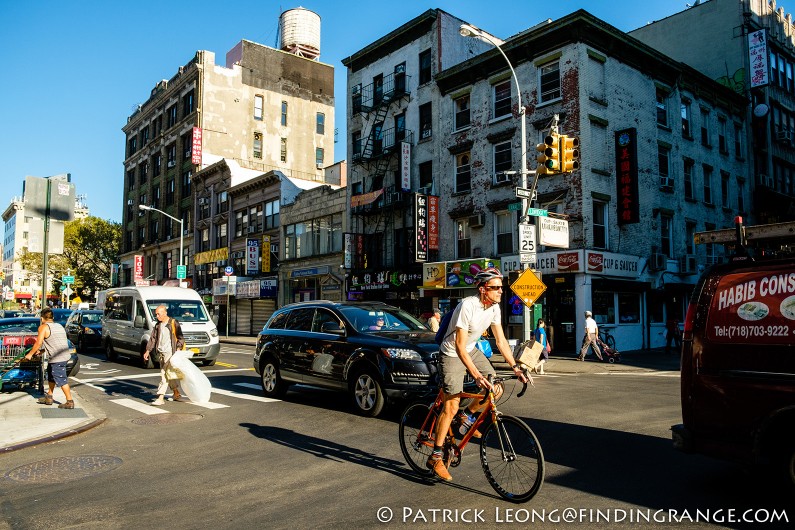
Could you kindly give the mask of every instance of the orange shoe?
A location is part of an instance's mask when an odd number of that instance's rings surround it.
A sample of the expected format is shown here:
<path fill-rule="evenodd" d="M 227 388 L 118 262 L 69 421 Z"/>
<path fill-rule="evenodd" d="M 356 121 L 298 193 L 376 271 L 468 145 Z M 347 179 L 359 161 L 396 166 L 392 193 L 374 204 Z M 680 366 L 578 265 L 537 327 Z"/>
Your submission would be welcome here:
<path fill-rule="evenodd" d="M 433 458 L 431 455 L 426 462 L 426 467 L 432 471 L 435 476 L 442 480 L 447 481 L 452 481 L 452 477 L 449 473 L 446 466 L 441 458 Z"/>

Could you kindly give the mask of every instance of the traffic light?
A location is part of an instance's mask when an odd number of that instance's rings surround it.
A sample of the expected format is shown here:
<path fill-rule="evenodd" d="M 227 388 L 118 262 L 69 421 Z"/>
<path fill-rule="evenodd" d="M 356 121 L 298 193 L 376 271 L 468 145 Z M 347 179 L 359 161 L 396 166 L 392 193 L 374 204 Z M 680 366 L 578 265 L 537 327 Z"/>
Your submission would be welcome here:
<path fill-rule="evenodd" d="M 560 157 L 561 155 L 560 171 L 565 172 L 570 172 L 579 169 L 579 142 L 578 138 L 562 135 L 560 138 Z"/>
<path fill-rule="evenodd" d="M 537 174 L 548 174 L 560 172 L 561 161 L 559 147 L 559 136 L 556 132 L 552 131 L 544 138 L 544 142 L 537 144 L 536 149 L 540 153 L 537 158 L 538 165 Z"/>

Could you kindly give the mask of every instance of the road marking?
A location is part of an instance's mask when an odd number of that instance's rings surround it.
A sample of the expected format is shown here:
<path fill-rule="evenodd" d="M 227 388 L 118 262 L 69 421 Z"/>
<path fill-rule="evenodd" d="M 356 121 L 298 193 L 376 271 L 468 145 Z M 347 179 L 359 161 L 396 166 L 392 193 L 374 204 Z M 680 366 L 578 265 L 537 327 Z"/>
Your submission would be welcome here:
<path fill-rule="evenodd" d="M 625 372 L 604 372 L 596 373 L 596 375 L 632 375 L 654 377 L 680 377 L 680 373 L 678 371 L 650 372 Z"/>
<path fill-rule="evenodd" d="M 209 409 L 229 408 L 229 405 L 226 405 L 218 403 L 211 402 L 203 403 L 198 403 L 190 401 L 188 402 L 190 404 Z"/>
<path fill-rule="evenodd" d="M 118 399 L 110 400 L 112 402 L 148 415 L 168 413 L 168 411 L 156 407 L 142 402 L 127 398 Z"/>
<path fill-rule="evenodd" d="M 239 366 L 235 365 L 221 362 L 216 362 L 215 364 L 219 366 L 221 366 L 231 368 L 236 368 Z"/>
<path fill-rule="evenodd" d="M 214 393 L 236 398 L 261 402 L 266 403 L 274 402 L 278 402 L 282 400 L 267 398 L 259 396 L 255 396 L 227 390 L 221 389 L 213 389 L 212 392 Z"/>
<path fill-rule="evenodd" d="M 159 378 L 160 376 L 159 372 L 154 373 L 148 373 L 128 375 L 123 376 L 107 377 L 91 378 L 87 379 L 73 378 L 72 379 L 82 384 L 101 382 L 108 382 L 126 380 L 130 380 L 146 378 Z M 219 370 L 201 370 L 205 374 L 222 373 L 250 371 L 254 370 L 253 366 L 252 368 L 223 369 Z"/>

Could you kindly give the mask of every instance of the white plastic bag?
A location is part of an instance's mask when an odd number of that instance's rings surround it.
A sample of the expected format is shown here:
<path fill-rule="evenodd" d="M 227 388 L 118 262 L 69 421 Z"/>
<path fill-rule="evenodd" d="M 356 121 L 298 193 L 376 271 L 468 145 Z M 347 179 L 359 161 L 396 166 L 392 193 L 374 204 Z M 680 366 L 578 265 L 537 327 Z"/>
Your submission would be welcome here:
<path fill-rule="evenodd" d="M 171 366 L 179 370 L 183 375 L 180 384 L 182 391 L 192 402 L 201 403 L 208 403 L 211 393 L 211 385 L 209 380 L 201 371 L 190 359 L 192 352 L 183 350 L 175 352 L 171 357 L 170 362 Z"/>

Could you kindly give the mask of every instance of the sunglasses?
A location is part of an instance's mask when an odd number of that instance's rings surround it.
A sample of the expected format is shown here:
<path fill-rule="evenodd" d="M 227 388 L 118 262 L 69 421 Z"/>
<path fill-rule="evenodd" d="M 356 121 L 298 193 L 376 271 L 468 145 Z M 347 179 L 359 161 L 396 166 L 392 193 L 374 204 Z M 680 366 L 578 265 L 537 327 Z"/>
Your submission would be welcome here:
<path fill-rule="evenodd" d="M 486 290 L 496 291 L 504 289 L 503 288 L 503 286 L 484 286 Z"/>

